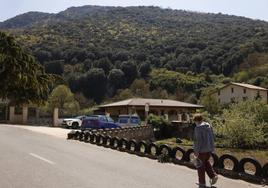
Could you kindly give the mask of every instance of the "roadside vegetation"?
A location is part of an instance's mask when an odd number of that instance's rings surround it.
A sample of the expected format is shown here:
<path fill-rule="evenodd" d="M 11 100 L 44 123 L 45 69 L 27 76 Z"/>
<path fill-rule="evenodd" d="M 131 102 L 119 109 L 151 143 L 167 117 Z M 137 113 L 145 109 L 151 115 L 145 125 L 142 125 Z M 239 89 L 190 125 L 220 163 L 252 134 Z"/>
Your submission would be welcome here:
<path fill-rule="evenodd" d="M 215 151 L 219 156 L 223 154 L 229 154 L 233 155 L 239 159 L 246 157 L 252 157 L 256 159 L 263 165 L 267 162 L 268 154 L 268 105 L 259 100 L 251 101 L 247 101 L 233 104 L 224 107 L 220 107 L 220 110 L 218 109 L 219 105 L 215 103 L 215 101 L 211 100 L 210 109 L 216 109 L 215 113 L 210 113 L 206 111 L 203 112 L 206 121 L 212 124 L 215 135 L 215 143 L 216 149 Z M 193 140 L 191 138 L 185 139 L 178 139 L 174 137 L 170 138 L 166 137 L 154 142 L 159 145 L 166 144 L 173 148 L 173 147 L 180 146 L 186 149 L 192 148 L 193 144 Z"/>

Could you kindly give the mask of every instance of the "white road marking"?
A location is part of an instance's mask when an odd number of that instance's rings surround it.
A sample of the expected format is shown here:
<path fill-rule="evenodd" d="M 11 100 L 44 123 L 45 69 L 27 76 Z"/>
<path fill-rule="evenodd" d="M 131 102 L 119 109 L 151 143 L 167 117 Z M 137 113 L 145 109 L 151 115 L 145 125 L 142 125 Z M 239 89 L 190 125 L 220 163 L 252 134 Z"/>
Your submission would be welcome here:
<path fill-rule="evenodd" d="M 48 163 L 52 165 L 56 164 L 55 163 L 38 155 L 33 153 L 30 153 L 28 154 L 36 158 Z"/>

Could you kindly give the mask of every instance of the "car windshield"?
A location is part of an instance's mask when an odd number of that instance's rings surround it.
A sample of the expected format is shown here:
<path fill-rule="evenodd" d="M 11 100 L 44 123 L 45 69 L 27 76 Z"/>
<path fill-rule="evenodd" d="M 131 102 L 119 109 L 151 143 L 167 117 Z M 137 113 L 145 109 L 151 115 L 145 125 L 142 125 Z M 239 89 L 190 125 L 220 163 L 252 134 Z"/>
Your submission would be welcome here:
<path fill-rule="evenodd" d="M 85 117 L 83 116 L 78 116 L 76 117 L 74 118 L 76 119 L 80 119 L 81 120 Z"/>
<path fill-rule="evenodd" d="M 119 123 L 128 123 L 128 118 L 126 117 L 120 117 L 119 119 Z"/>
<path fill-rule="evenodd" d="M 108 117 L 107 118 L 108 122 L 110 122 L 114 123 L 114 120 L 112 118 Z"/>
<path fill-rule="evenodd" d="M 130 122 L 130 123 L 135 124 L 139 124 L 140 122 L 139 118 L 137 117 L 131 117 Z"/>
<path fill-rule="evenodd" d="M 91 116 L 85 119 L 89 120 L 98 120 L 98 117 L 96 116 Z"/>

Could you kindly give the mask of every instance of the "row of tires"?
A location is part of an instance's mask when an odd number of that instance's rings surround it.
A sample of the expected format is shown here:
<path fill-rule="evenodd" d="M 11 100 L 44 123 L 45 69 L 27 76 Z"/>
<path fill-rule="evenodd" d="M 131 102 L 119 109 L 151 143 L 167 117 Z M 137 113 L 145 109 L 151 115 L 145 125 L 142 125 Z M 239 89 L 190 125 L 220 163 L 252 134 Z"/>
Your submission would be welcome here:
<path fill-rule="evenodd" d="M 183 148 L 179 147 L 171 148 L 167 145 L 161 145 L 159 146 L 153 143 L 149 143 L 145 141 L 141 141 L 137 142 L 135 139 L 129 140 L 122 138 L 107 136 L 90 132 L 73 131 L 69 133 L 67 139 L 71 139 L 78 140 L 106 147 L 139 155 L 140 156 L 145 156 L 156 160 L 159 156 L 164 155 L 168 156 L 170 160 L 176 164 L 181 164 L 190 163 L 191 157 L 194 153 L 193 149 L 184 150 Z M 233 165 L 232 169 L 228 170 L 238 174 L 240 173 L 247 174 L 246 170 L 245 169 L 245 164 L 249 163 L 255 166 L 255 170 L 254 174 L 248 174 L 249 175 L 259 178 L 268 178 L 268 163 L 262 167 L 260 163 L 256 160 L 252 158 L 244 158 L 240 160 L 233 156 L 228 154 L 225 154 L 219 157 L 214 153 L 212 154 L 213 162 L 213 167 L 220 170 L 222 169 L 226 169 L 225 163 L 226 159 L 232 161 Z"/>

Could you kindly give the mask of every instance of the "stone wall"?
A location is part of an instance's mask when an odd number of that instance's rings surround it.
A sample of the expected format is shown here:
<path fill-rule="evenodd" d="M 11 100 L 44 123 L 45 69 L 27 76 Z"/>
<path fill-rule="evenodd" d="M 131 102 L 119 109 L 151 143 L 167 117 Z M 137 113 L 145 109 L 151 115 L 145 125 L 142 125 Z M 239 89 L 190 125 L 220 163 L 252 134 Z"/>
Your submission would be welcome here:
<path fill-rule="evenodd" d="M 122 128 L 104 129 L 92 130 L 93 133 L 96 133 L 101 134 L 105 136 L 109 136 L 113 137 L 124 138 L 129 140 L 134 139 L 138 141 L 143 140 L 154 140 L 153 128 L 150 126 L 139 126 L 137 127 L 130 127 Z"/>

